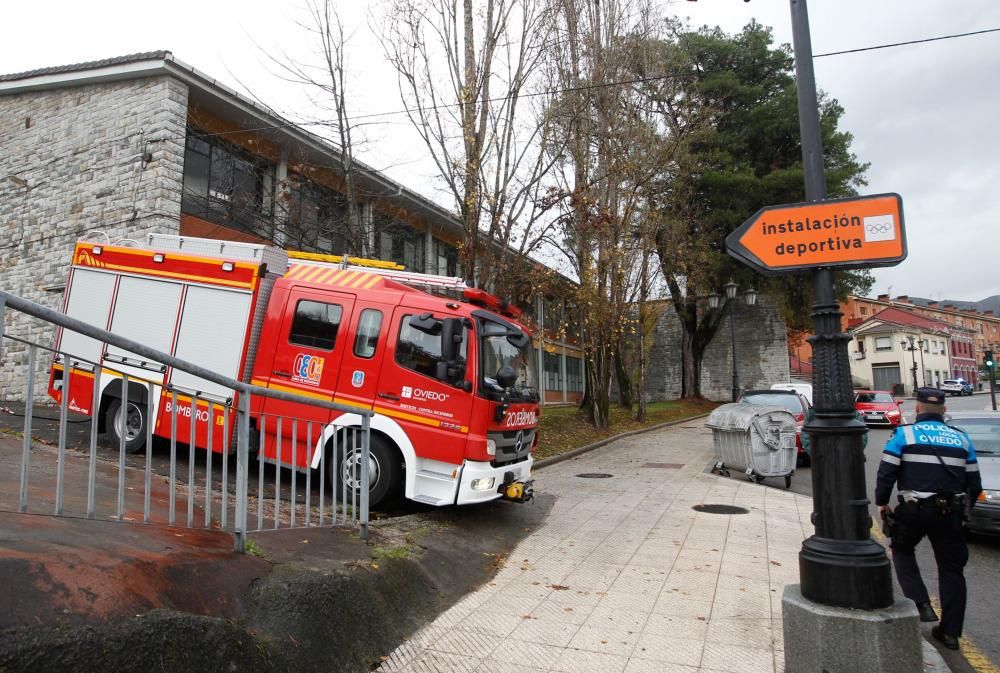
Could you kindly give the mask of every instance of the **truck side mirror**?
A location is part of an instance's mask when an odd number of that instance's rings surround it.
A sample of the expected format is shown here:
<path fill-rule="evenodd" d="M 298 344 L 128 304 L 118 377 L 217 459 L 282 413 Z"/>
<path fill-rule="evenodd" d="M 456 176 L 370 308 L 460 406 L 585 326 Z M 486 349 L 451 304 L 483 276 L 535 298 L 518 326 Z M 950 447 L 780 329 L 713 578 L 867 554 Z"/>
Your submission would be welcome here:
<path fill-rule="evenodd" d="M 498 384 L 504 389 L 512 388 L 516 381 L 518 376 L 516 371 L 509 366 L 503 366 L 498 371 L 495 377 Z"/>
<path fill-rule="evenodd" d="M 442 358 L 447 362 L 451 363 L 457 360 L 460 345 L 463 337 L 462 328 L 463 320 L 456 318 L 447 318 L 440 322 L 441 346 Z"/>
<path fill-rule="evenodd" d="M 426 313 L 416 316 L 412 316 L 409 321 L 410 327 L 432 336 L 436 336 L 442 333 L 442 321 L 436 318 L 430 313 Z"/>

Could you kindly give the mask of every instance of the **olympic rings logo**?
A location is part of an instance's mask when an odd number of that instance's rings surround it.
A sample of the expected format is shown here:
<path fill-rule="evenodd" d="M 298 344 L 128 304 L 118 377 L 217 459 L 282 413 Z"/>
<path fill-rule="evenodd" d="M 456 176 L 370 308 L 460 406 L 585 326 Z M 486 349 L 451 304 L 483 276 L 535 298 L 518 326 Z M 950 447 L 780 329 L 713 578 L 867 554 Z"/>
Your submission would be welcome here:
<path fill-rule="evenodd" d="M 891 230 L 893 225 L 889 223 L 869 223 L 865 225 L 866 229 L 869 233 L 875 234 L 886 233 Z"/>

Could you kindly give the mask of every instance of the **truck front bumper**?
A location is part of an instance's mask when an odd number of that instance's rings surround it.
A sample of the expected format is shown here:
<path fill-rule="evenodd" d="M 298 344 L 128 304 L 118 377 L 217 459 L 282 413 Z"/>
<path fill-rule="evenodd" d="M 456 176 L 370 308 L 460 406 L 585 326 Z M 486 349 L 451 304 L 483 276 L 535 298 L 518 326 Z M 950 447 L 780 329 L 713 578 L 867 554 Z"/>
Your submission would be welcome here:
<path fill-rule="evenodd" d="M 504 485 L 508 473 L 512 473 L 513 480 L 519 482 L 525 482 L 530 479 L 534 458 L 530 453 L 526 460 L 520 462 L 494 467 L 489 462 L 467 461 L 463 464 L 456 504 L 461 505 L 492 501 L 504 496 Z"/>

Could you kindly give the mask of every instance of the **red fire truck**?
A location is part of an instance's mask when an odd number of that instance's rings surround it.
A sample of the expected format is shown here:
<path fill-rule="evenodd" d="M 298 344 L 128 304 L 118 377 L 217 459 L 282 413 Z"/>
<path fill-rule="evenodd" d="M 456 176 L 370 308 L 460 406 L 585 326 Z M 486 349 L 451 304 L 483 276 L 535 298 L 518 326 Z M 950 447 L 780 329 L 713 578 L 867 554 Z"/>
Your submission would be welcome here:
<path fill-rule="evenodd" d="M 398 495 L 433 505 L 468 504 L 503 498 L 530 498 L 530 474 L 538 438 L 539 394 L 529 331 L 517 320 L 520 312 L 482 291 L 466 287 L 462 279 L 411 273 L 389 262 L 351 263 L 333 257 L 291 253 L 269 246 L 153 234 L 142 244 L 77 243 L 64 298 L 64 313 L 223 375 L 260 386 L 372 411 L 369 471 L 371 505 Z M 235 404 L 231 390 L 67 330 L 57 336 L 57 349 L 82 361 L 69 363 L 69 408 L 81 413 L 98 414 L 99 428 L 117 443 L 124 432 L 128 451 L 143 448 L 149 421 L 157 436 L 170 437 L 173 423 L 180 441 L 190 436 L 191 415 L 195 417 L 196 446 L 230 451 L 231 443 L 224 440 L 222 404 Z M 251 399 L 251 424 L 259 459 L 306 471 L 327 464 L 334 482 L 349 478 L 360 456 L 360 445 L 341 450 L 336 461 L 329 460 L 331 443 L 362 423 L 359 415 L 259 396 Z M 53 364 L 48 393 L 61 401 L 68 357 L 59 355 Z M 146 419 L 150 389 L 158 411 L 155 419 Z M 123 404 L 121 371 L 129 376 L 128 400 Z M 318 430 L 306 439 L 305 425 Z M 446 291 L 434 295 L 418 286 Z"/>

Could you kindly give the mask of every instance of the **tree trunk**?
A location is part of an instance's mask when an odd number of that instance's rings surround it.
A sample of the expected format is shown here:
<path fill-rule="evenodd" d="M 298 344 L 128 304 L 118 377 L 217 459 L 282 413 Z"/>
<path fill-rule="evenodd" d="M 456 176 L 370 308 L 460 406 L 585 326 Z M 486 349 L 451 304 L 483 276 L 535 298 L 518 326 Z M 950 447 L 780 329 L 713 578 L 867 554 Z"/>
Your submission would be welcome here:
<path fill-rule="evenodd" d="M 614 355 L 614 362 L 616 379 L 619 390 L 619 405 L 624 408 L 631 410 L 634 403 L 634 397 L 631 378 L 628 371 L 625 355 L 623 349 L 623 339 L 619 336 L 619 346 Z"/>
<path fill-rule="evenodd" d="M 681 340 L 682 374 L 682 398 L 701 398 L 701 378 L 702 362 L 704 354 L 704 348 L 699 346 L 699 340 L 692 330 L 684 329 Z"/>

